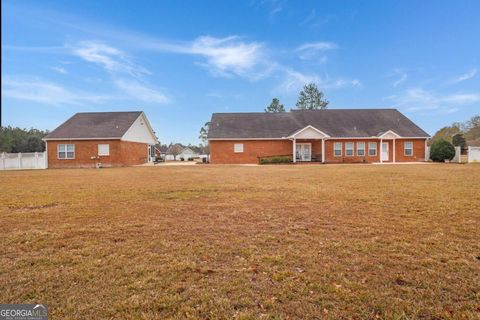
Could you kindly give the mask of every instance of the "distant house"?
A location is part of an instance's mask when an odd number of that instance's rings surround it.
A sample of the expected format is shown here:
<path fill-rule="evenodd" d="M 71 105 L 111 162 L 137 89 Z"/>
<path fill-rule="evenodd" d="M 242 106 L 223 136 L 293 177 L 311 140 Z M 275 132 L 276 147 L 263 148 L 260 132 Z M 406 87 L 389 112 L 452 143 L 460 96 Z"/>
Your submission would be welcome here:
<path fill-rule="evenodd" d="M 139 110 L 134 112 L 107 112 L 77 113 L 45 137 L 47 156 L 48 168 L 111 167 L 137 165 L 152 162 L 155 156 L 155 146 L 157 139 L 145 114 Z"/>
<path fill-rule="evenodd" d="M 167 148 L 166 152 L 165 153 L 165 160 L 169 161 L 173 161 L 175 160 L 179 161 L 183 159 L 183 160 L 188 161 L 188 159 L 198 158 L 199 156 L 200 155 L 189 147 L 185 147 L 179 144 L 175 144 Z"/>
<path fill-rule="evenodd" d="M 179 155 L 178 157 L 181 159 L 183 158 L 185 160 L 196 158 L 200 157 L 199 156 L 199 154 L 190 148 L 189 147 L 185 147 Z"/>
<path fill-rule="evenodd" d="M 289 157 L 294 162 L 350 163 L 357 162 L 405 162 L 426 161 L 426 142 L 429 137 L 427 133 L 396 109 L 329 109 L 325 110 L 293 110 L 289 112 L 275 113 L 213 113 L 208 134 L 211 163 L 258 163 L 260 159 L 276 156 Z"/>
<path fill-rule="evenodd" d="M 161 158 L 165 160 L 165 158 L 167 153 L 168 147 L 166 145 L 162 145 L 158 144 L 156 145 L 155 146 L 155 152 L 156 156 Z"/>

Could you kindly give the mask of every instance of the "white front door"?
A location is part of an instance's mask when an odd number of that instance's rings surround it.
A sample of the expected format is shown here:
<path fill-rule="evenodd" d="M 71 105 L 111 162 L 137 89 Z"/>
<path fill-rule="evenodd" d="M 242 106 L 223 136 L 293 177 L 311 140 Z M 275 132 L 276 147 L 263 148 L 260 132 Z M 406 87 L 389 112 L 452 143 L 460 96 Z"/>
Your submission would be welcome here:
<path fill-rule="evenodd" d="M 296 146 L 296 160 L 299 161 L 311 161 L 311 143 L 297 143 Z"/>
<path fill-rule="evenodd" d="M 384 161 L 389 161 L 389 143 L 387 142 L 382 142 L 381 155 L 381 160 Z"/>

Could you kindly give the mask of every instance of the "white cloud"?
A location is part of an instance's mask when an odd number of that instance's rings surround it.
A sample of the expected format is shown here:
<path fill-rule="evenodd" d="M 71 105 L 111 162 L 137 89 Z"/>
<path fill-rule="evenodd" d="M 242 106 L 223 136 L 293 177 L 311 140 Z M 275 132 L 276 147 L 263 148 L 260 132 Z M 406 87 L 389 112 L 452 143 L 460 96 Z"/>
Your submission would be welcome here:
<path fill-rule="evenodd" d="M 361 82 L 356 79 L 351 80 L 339 79 L 333 80 L 327 77 L 323 78 L 317 74 L 307 74 L 288 68 L 283 69 L 284 73 L 284 79 L 282 83 L 275 89 L 275 92 L 286 94 L 295 92 L 299 92 L 305 85 L 311 83 L 315 83 L 321 89 L 339 89 L 347 87 L 361 87 Z"/>
<path fill-rule="evenodd" d="M 85 60 L 99 65 L 111 73 L 113 79 L 113 83 L 122 93 L 120 96 L 125 99 L 132 98 L 141 101 L 149 103 L 165 104 L 171 101 L 169 97 L 160 90 L 152 87 L 139 80 L 140 76 L 151 73 L 144 68 L 131 62 L 126 53 L 118 49 L 100 42 L 90 41 L 81 41 L 78 46 L 73 49 L 73 53 Z M 129 79 L 125 78 L 121 74 L 126 74 L 132 77 Z"/>
<path fill-rule="evenodd" d="M 298 51 L 309 50 L 329 50 L 338 48 L 338 45 L 332 42 L 313 42 L 309 43 L 306 43 L 302 45 L 297 48 Z"/>
<path fill-rule="evenodd" d="M 170 102 L 170 98 L 164 93 L 157 89 L 151 88 L 137 81 L 131 80 L 117 79 L 114 83 L 118 88 L 131 97 L 145 102 L 152 103 L 165 104 Z"/>
<path fill-rule="evenodd" d="M 411 112 L 420 112 L 433 111 L 433 110 L 444 113 L 451 113 L 459 110 L 458 107 L 480 102 L 480 94 L 472 93 L 459 93 L 442 95 L 419 88 L 411 88 L 398 95 L 394 95 L 387 98 L 394 101 L 395 107 L 404 109 Z"/>
<path fill-rule="evenodd" d="M 192 41 L 186 42 L 177 42 L 156 40 L 152 40 L 145 44 L 148 49 L 160 52 L 167 52 L 185 54 L 204 58 L 204 60 L 196 63 L 207 70 L 214 76 L 228 77 L 237 76 L 243 77 L 252 80 L 256 80 L 266 76 L 271 72 L 273 63 L 267 57 L 264 43 L 252 41 L 250 42 L 242 40 L 240 36 L 230 36 L 222 38 L 218 38 L 210 36 L 201 36 Z"/>
<path fill-rule="evenodd" d="M 277 89 L 277 90 L 285 93 L 289 93 L 293 91 L 298 91 L 305 85 L 309 83 L 318 83 L 322 82 L 320 77 L 315 74 L 306 74 L 296 71 L 292 69 L 285 69 L 285 79 Z"/>
<path fill-rule="evenodd" d="M 392 71 L 396 74 L 394 75 L 398 75 L 398 79 L 393 83 L 393 87 L 396 87 L 407 80 L 408 76 L 407 73 L 399 69 L 395 69 Z"/>
<path fill-rule="evenodd" d="M 29 101 L 44 104 L 58 106 L 67 104 L 70 105 L 76 105 L 84 103 L 99 103 L 103 101 L 115 99 L 114 97 L 106 95 L 95 95 L 83 92 L 68 89 L 58 84 L 34 78 L 13 78 L 9 76 L 5 76 L 2 82 L 2 95 L 13 99 Z"/>
<path fill-rule="evenodd" d="M 61 74 L 67 74 L 68 72 L 65 68 L 61 67 L 51 67 L 51 69 Z"/>
<path fill-rule="evenodd" d="M 131 62 L 126 53 L 116 48 L 107 45 L 101 42 L 93 41 L 82 41 L 72 48 L 73 54 L 78 56 L 86 61 L 98 64 L 108 71 L 113 72 L 126 73 L 136 77 L 146 74 L 151 74 L 148 70 Z"/>
<path fill-rule="evenodd" d="M 477 73 L 477 69 L 475 67 L 464 74 L 461 75 L 452 80 L 452 83 L 457 83 L 465 81 L 471 79 L 475 77 Z"/>
<path fill-rule="evenodd" d="M 252 72 L 254 67 L 258 66 L 261 62 L 263 58 L 263 45 L 259 43 L 255 42 L 246 43 L 239 40 L 238 36 L 232 36 L 224 38 L 216 38 L 208 36 L 202 36 L 193 41 L 188 51 L 193 54 L 202 56 L 206 58 L 206 65 L 214 74 L 227 75 L 232 73 L 241 76 L 246 76 Z"/>
<path fill-rule="evenodd" d="M 332 50 L 338 48 L 338 45 L 332 42 L 309 42 L 311 43 L 306 43 L 298 47 L 295 51 L 299 52 L 300 59 L 307 60 L 317 60 L 321 63 L 326 62 L 327 58 L 324 51 Z"/>

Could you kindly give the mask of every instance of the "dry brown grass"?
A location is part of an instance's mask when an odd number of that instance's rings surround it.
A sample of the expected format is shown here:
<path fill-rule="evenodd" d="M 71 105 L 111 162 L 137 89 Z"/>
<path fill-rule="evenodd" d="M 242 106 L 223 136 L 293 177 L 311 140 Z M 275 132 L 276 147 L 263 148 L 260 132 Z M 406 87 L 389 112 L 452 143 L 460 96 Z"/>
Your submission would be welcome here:
<path fill-rule="evenodd" d="M 472 319 L 480 315 L 480 165 L 440 165 L 383 166 L 363 165 L 240 167 L 236 166 L 146 167 L 92 170 L 60 170 L 0 172 L 1 191 L 0 196 L 0 303 L 48 303 L 52 319 L 137 319 L 166 318 L 241 319 L 260 318 L 285 319 L 303 318 Z"/>

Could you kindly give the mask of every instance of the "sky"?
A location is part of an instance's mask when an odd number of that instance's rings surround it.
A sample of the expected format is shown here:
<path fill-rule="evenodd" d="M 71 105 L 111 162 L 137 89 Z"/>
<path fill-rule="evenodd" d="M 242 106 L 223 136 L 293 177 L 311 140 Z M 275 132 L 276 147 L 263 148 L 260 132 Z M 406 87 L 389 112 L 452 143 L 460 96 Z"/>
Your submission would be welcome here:
<path fill-rule="evenodd" d="M 315 82 L 329 101 L 328 108 L 397 108 L 430 134 L 455 121 L 463 121 L 480 112 L 480 1 L 296 1 L 278 0 L 216 1 L 16 1 L 2 0 L 2 125 L 53 130 L 76 112 L 119 111 L 145 111 L 161 143 L 176 142 L 198 144 L 199 129 L 216 112 L 262 112 L 276 96 L 288 110 L 294 108 L 299 92 L 305 84 Z"/>

